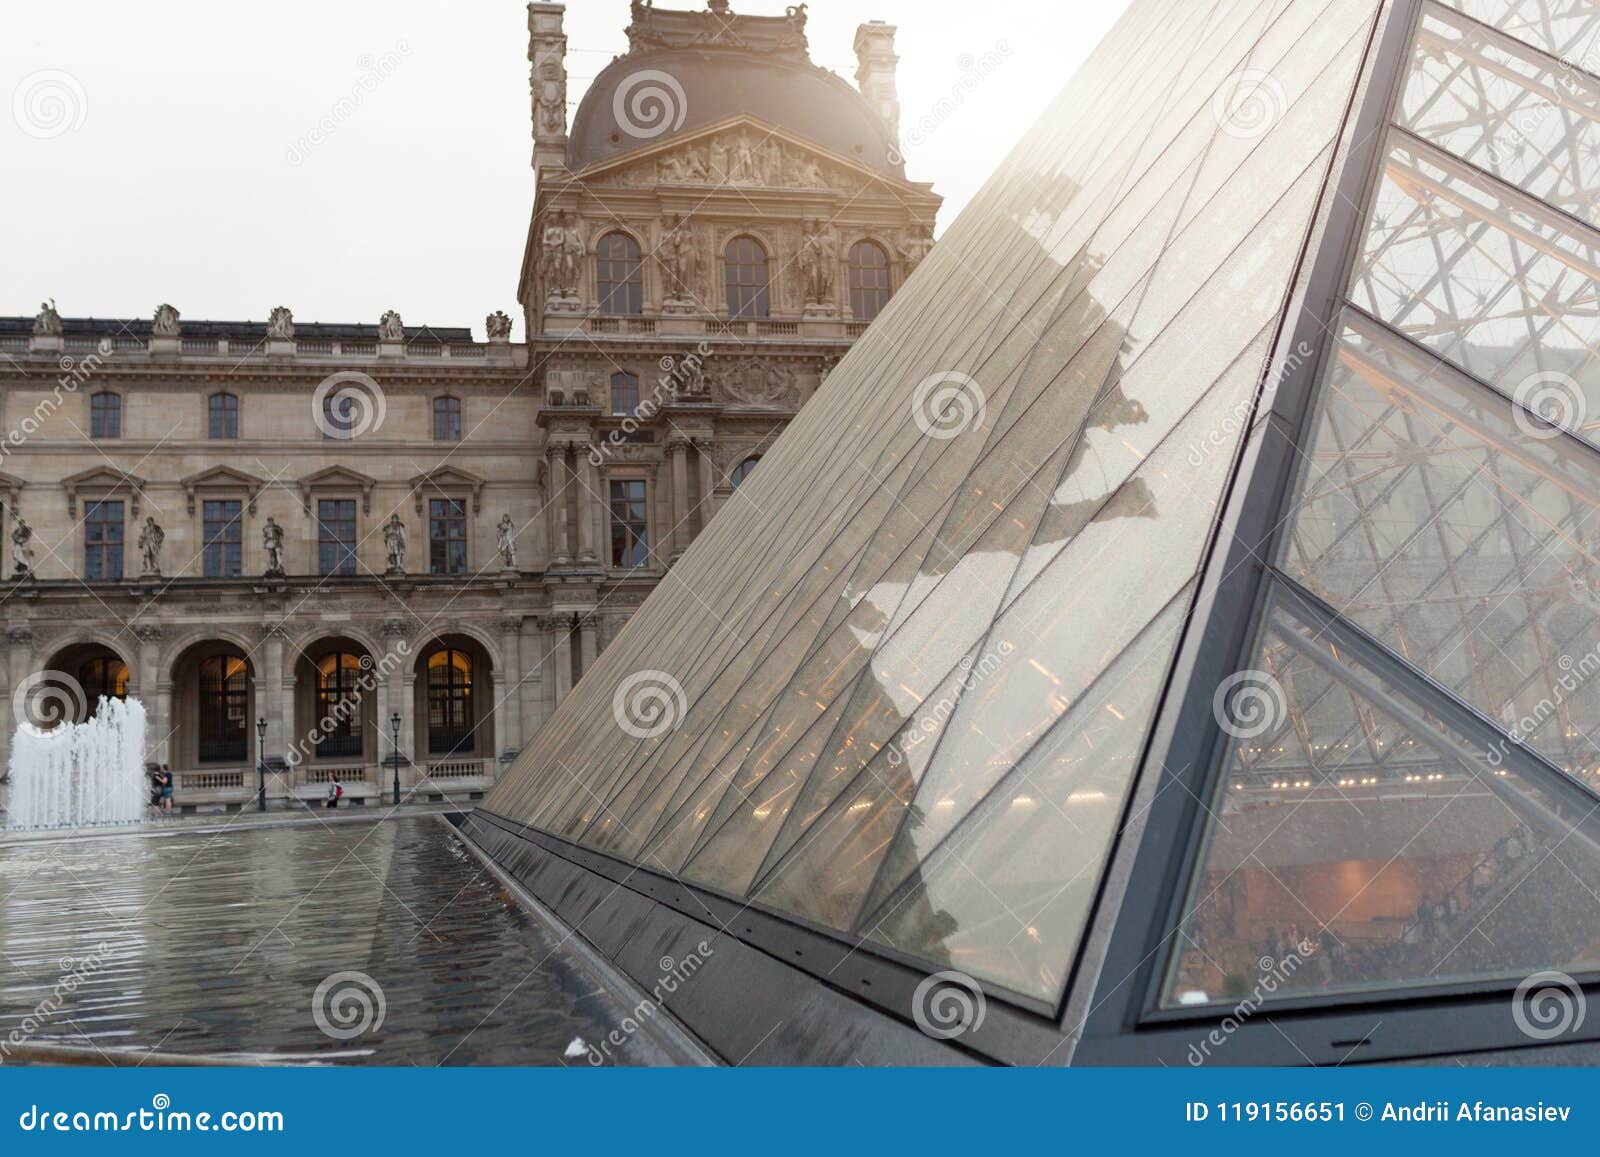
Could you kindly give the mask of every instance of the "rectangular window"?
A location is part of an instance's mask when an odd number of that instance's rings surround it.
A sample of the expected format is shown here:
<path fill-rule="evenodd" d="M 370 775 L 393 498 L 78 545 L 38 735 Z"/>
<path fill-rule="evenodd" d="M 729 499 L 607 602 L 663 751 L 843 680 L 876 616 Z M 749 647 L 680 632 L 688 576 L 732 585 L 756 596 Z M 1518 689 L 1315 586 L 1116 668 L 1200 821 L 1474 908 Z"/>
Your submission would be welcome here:
<path fill-rule="evenodd" d="M 648 560 L 648 525 L 646 491 L 646 483 L 641 480 L 612 480 L 610 486 L 611 544 L 612 566 L 630 568 L 646 565 Z"/>
<path fill-rule="evenodd" d="M 467 527 L 465 501 L 458 499 L 429 499 L 429 514 L 430 571 L 434 574 L 464 574 L 467 569 Z"/>
<path fill-rule="evenodd" d="M 93 395 L 90 400 L 91 418 L 91 429 L 90 433 L 92 438 L 121 438 L 121 399 L 118 394 L 104 392 Z"/>
<path fill-rule="evenodd" d="M 242 575 L 242 503 L 237 500 L 208 500 L 203 502 L 203 573 L 206 578 L 232 578 Z"/>
<path fill-rule="evenodd" d="M 85 578 L 91 581 L 117 581 L 123 578 L 124 513 L 122 501 L 102 501 L 87 503 L 85 517 Z"/>
<path fill-rule="evenodd" d="M 639 380 L 635 375 L 626 373 L 612 374 L 610 391 L 611 413 L 618 416 L 632 416 L 637 413 L 640 402 L 640 393 Z"/>
<path fill-rule="evenodd" d="M 238 396 L 226 393 L 219 393 L 211 396 L 208 400 L 208 436 L 212 439 L 238 439 Z"/>
<path fill-rule="evenodd" d="M 354 499 L 324 499 L 318 501 L 318 545 L 319 573 L 323 575 L 354 575 L 356 571 L 356 504 Z"/>

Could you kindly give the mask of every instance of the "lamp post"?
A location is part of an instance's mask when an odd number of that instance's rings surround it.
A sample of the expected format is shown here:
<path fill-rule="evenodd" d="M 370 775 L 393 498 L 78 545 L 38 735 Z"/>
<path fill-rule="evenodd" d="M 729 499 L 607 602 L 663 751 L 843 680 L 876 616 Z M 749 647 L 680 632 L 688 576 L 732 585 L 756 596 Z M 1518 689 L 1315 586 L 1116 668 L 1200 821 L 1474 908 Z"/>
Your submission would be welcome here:
<path fill-rule="evenodd" d="M 397 807 L 400 803 L 400 754 L 398 745 L 400 728 L 402 721 L 401 715 L 397 711 L 391 715 L 390 721 L 392 730 L 393 789 L 393 804 Z"/>
<path fill-rule="evenodd" d="M 261 717 L 257 721 L 258 747 L 258 809 L 263 812 L 267 810 L 265 782 L 266 769 L 265 752 L 265 740 L 267 725 L 265 718 Z"/>

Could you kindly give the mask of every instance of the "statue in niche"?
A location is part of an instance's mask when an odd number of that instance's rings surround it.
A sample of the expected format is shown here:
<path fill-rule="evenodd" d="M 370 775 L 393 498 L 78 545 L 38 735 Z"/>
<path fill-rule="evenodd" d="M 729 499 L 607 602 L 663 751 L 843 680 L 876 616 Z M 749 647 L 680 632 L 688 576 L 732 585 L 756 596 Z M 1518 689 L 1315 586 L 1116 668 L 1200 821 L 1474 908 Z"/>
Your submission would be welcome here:
<path fill-rule="evenodd" d="M 658 260 L 662 269 L 667 299 L 692 299 L 697 277 L 698 256 L 689 222 L 682 215 L 672 215 L 665 221 L 665 229 L 658 251 Z"/>
<path fill-rule="evenodd" d="M 32 331 L 35 336 L 50 337 L 59 337 L 62 333 L 62 323 L 53 298 L 46 302 L 42 302 L 33 324 Z"/>
<path fill-rule="evenodd" d="M 267 325 L 267 337 L 272 340 L 281 341 L 293 340 L 294 334 L 293 316 L 290 309 L 282 306 L 272 308 Z"/>
<path fill-rule="evenodd" d="M 179 337 L 180 329 L 179 320 L 180 316 L 179 311 L 170 304 L 162 303 L 155 311 L 152 326 L 152 335 L 158 337 Z"/>
<path fill-rule="evenodd" d="M 33 550 L 31 544 L 33 532 L 26 520 L 19 515 L 16 519 L 16 524 L 11 535 L 13 555 L 13 578 L 19 579 L 33 576 Z"/>
<path fill-rule="evenodd" d="M 504 513 L 497 526 L 497 548 L 502 558 L 503 570 L 517 570 L 516 535 L 516 527 L 509 513 Z"/>
<path fill-rule="evenodd" d="M 407 546 L 407 531 L 397 514 L 392 514 L 390 520 L 384 527 L 383 534 L 387 557 L 387 573 L 391 575 L 403 575 L 405 571 L 404 563 Z"/>
<path fill-rule="evenodd" d="M 285 556 L 283 528 L 269 515 L 263 527 L 263 544 L 267 565 L 264 573 L 266 577 L 282 577 L 286 574 L 284 563 Z"/>
<path fill-rule="evenodd" d="M 142 575 L 160 576 L 160 555 L 164 541 L 164 531 L 153 517 L 148 517 L 140 533 L 137 544 L 141 553 Z"/>
<path fill-rule="evenodd" d="M 403 321 L 400 314 L 392 309 L 387 311 L 382 315 L 379 325 L 379 337 L 381 341 L 389 343 L 403 342 L 405 337 Z"/>
<path fill-rule="evenodd" d="M 805 301 L 806 305 L 831 303 L 836 275 L 838 236 L 828 222 L 813 221 L 807 223 L 798 258 L 798 262 L 805 285 Z"/>
<path fill-rule="evenodd" d="M 908 273 L 915 269 L 927 255 L 934 243 L 930 226 L 923 224 L 919 224 L 907 230 L 898 247 Z"/>
<path fill-rule="evenodd" d="M 541 237 L 540 269 L 550 294 L 559 297 L 576 296 L 580 278 L 584 254 L 584 245 L 576 223 L 570 214 L 555 210 L 548 218 Z"/>
<path fill-rule="evenodd" d="M 490 341 L 508 341 L 512 330 L 512 319 L 502 310 L 498 310 L 485 317 L 485 328 L 487 336 Z"/>

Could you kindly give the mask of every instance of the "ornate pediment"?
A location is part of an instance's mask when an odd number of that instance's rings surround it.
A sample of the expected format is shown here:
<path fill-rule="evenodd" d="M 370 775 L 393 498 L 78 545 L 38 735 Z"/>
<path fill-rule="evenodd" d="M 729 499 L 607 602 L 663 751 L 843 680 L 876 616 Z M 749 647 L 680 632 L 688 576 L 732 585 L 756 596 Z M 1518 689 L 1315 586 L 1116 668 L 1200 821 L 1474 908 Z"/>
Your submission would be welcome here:
<path fill-rule="evenodd" d="M 100 496 L 125 495 L 130 503 L 130 514 L 137 518 L 146 484 L 145 480 L 129 473 L 110 467 L 102 466 L 86 470 L 63 479 L 61 484 L 67 493 L 69 517 L 77 519 L 79 495 Z"/>
<path fill-rule="evenodd" d="M 866 187 L 896 188 L 901 184 L 850 159 L 825 151 L 752 116 L 734 118 L 591 167 L 580 174 L 587 185 L 605 181 L 634 187 L 667 186 L 761 188 L 835 191 L 852 194 Z"/>
<path fill-rule="evenodd" d="M 306 514 L 311 514 L 312 493 L 318 490 L 345 489 L 355 489 L 361 492 L 364 514 L 370 513 L 371 493 L 377 482 L 374 478 L 342 466 L 332 466 L 303 477 L 297 481 Z"/>
<path fill-rule="evenodd" d="M 774 409 L 798 409 L 800 400 L 795 371 L 790 367 L 758 358 L 746 358 L 724 365 L 708 363 L 704 377 L 715 399 L 736 405 Z"/>
<path fill-rule="evenodd" d="M 181 480 L 186 496 L 188 513 L 192 515 L 196 507 L 196 492 L 201 489 L 224 489 L 243 490 L 247 495 L 248 514 L 256 514 L 256 498 L 264 483 L 260 478 L 227 466 L 218 466 L 186 477 Z"/>
<path fill-rule="evenodd" d="M 423 512 L 425 500 L 431 497 L 454 497 L 465 491 L 471 491 L 473 514 L 481 512 L 481 494 L 486 480 L 476 475 L 453 467 L 445 466 L 411 477 L 408 484 L 415 497 L 415 510 L 419 515 Z"/>

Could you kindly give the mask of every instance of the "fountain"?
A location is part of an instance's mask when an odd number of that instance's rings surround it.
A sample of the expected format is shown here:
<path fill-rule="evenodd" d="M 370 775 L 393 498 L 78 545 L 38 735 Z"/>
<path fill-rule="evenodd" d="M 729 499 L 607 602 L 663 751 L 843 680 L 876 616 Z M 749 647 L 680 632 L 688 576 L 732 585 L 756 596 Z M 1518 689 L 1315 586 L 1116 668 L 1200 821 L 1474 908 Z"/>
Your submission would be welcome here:
<path fill-rule="evenodd" d="M 137 700 L 101 699 L 95 714 L 84 723 L 64 723 L 47 732 L 24 722 L 13 735 L 9 769 L 11 795 L 7 827 L 27 829 L 97 826 L 138 822 L 143 816 L 147 786 L 144 764 L 145 710 Z"/>

